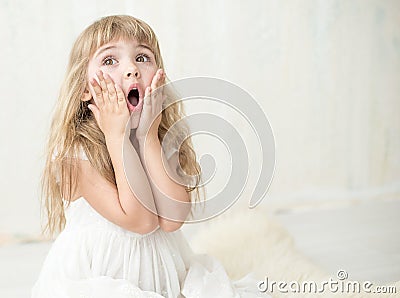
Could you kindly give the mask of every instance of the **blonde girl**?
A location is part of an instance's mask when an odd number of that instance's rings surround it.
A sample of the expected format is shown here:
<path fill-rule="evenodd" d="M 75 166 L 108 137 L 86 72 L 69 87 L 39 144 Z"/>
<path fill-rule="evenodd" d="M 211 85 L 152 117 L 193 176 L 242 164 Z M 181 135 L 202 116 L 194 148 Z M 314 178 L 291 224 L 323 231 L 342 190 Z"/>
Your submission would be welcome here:
<path fill-rule="evenodd" d="M 168 147 L 160 146 L 170 127 L 185 115 L 182 103 L 174 100 L 171 90 L 163 87 L 167 81 L 158 41 L 152 29 L 145 22 L 130 16 L 120 15 L 105 17 L 93 23 L 80 34 L 73 46 L 66 74 L 55 109 L 48 140 L 47 157 L 42 179 L 43 198 L 48 221 L 45 230 L 51 235 L 60 232 L 47 255 L 38 279 L 32 290 L 32 297 L 48 298 L 69 297 L 258 297 L 255 281 L 250 284 L 247 276 L 239 281 L 231 282 L 219 262 L 210 256 L 194 254 L 179 229 L 190 214 L 192 202 L 200 200 L 199 189 L 200 171 L 188 132 L 188 127 L 182 124 L 174 130 Z"/>

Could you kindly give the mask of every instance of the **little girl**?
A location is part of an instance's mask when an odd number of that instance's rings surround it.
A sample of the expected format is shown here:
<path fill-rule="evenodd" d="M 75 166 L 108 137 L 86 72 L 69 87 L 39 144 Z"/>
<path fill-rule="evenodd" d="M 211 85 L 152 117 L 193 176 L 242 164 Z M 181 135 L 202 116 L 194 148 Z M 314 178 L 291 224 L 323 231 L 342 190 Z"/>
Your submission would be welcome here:
<path fill-rule="evenodd" d="M 239 281 L 230 281 L 221 264 L 211 256 L 194 254 L 182 234 L 180 227 L 189 215 L 191 202 L 199 200 L 199 168 L 190 138 L 182 138 L 182 133 L 175 133 L 173 143 L 182 143 L 176 150 L 161 147 L 163 139 L 170 127 L 184 116 L 183 104 L 178 101 L 166 107 L 166 102 L 173 96 L 160 88 L 166 81 L 162 59 L 157 39 L 152 29 L 144 22 L 130 16 L 110 16 L 98 20 L 81 33 L 73 46 L 66 75 L 58 100 L 49 135 L 46 164 L 42 178 L 42 188 L 48 220 L 46 228 L 51 234 L 60 231 L 45 260 L 39 277 L 32 290 L 32 298 L 82 297 L 89 298 L 158 297 L 266 297 L 257 290 L 257 282 L 247 275 Z M 167 164 L 180 179 L 172 179 L 163 165 L 163 160 L 167 160 Z M 171 208 L 166 198 L 171 198 L 180 203 L 179 207 Z M 183 172 L 195 178 L 188 182 Z M 188 129 L 182 124 L 180 132 Z M 178 160 L 181 166 L 175 167 Z"/>

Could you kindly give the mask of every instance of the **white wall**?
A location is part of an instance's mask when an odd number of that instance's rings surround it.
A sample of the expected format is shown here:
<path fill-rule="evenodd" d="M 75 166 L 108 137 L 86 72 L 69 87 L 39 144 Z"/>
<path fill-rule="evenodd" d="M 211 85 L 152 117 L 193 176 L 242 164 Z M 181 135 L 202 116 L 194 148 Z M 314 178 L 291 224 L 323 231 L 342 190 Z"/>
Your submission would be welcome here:
<path fill-rule="evenodd" d="M 1 1 L 0 6 L 0 56 L 2 60 L 0 87 L 1 93 L 0 126 L 2 139 L 1 154 L 0 233 L 35 233 L 39 232 L 38 207 L 39 176 L 43 165 L 43 146 L 50 122 L 50 116 L 66 66 L 68 53 L 76 36 L 95 19 L 108 14 L 130 14 L 148 22 L 159 36 L 167 73 L 171 79 L 202 75 L 223 78 L 241 86 L 255 97 L 269 117 L 276 138 L 277 160 L 276 174 L 266 201 L 311 199 L 366 198 L 400 193 L 400 2 L 396 1 L 208 1 L 63 1 Z"/>

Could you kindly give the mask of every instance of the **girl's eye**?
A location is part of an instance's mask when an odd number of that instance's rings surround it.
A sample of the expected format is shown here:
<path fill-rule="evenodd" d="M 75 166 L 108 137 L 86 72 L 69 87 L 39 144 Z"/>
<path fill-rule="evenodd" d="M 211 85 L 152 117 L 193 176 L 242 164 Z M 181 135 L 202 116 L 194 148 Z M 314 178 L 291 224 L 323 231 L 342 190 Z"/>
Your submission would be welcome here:
<path fill-rule="evenodd" d="M 108 57 L 103 60 L 103 65 L 109 66 L 113 65 L 117 63 L 116 59 L 112 57 Z"/>
<path fill-rule="evenodd" d="M 150 57 L 148 55 L 144 54 L 141 54 L 137 56 L 136 59 L 137 62 L 150 62 Z"/>

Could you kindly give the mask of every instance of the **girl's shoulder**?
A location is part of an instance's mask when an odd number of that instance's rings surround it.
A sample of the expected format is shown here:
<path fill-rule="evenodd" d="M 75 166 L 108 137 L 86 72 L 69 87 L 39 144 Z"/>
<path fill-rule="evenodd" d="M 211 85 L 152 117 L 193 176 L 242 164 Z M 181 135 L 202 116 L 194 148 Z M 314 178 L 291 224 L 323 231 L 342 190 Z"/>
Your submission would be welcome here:
<path fill-rule="evenodd" d="M 84 150 L 83 150 L 82 146 L 79 145 L 77 154 L 74 154 L 74 158 L 77 158 L 83 160 L 88 160 L 87 155 L 86 155 Z M 56 170 L 55 175 L 56 183 L 59 184 L 60 182 L 60 174 L 59 170 Z M 59 152 L 57 148 L 56 148 L 53 153 L 52 156 L 52 162 L 58 156 L 58 152 Z"/>

